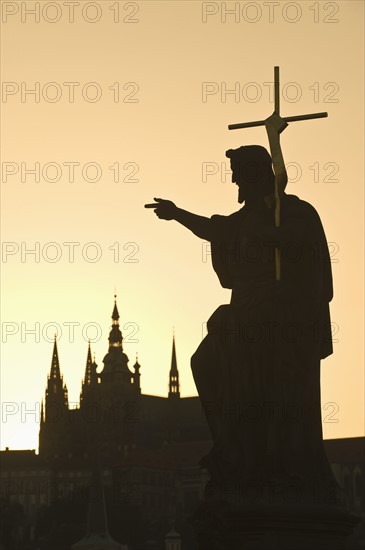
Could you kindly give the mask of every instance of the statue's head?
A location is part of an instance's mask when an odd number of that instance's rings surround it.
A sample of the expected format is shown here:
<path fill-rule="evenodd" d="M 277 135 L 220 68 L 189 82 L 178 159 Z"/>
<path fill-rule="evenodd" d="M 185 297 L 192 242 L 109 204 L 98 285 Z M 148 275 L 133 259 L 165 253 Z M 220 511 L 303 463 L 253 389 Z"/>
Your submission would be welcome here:
<path fill-rule="evenodd" d="M 239 191 L 238 202 L 242 203 L 247 199 L 257 199 L 262 198 L 273 193 L 275 179 L 272 167 L 272 160 L 270 155 L 264 147 L 257 145 L 250 145 L 246 146 L 242 146 L 236 149 L 231 149 L 226 152 L 226 156 L 231 160 L 232 182 L 239 186 Z"/>

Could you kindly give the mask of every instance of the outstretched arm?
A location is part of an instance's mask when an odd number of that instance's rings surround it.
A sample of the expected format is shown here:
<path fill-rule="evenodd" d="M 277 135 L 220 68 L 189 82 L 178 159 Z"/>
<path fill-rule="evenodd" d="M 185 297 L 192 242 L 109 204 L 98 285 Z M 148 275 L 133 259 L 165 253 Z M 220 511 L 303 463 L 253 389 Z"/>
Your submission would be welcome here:
<path fill-rule="evenodd" d="M 146 204 L 144 208 L 153 208 L 155 213 L 160 219 L 171 220 L 175 220 L 187 228 L 200 238 L 209 241 L 211 240 L 211 222 L 210 218 L 203 217 L 184 210 L 179 208 L 171 201 L 160 198 L 153 198 L 157 202 L 153 204 Z"/>

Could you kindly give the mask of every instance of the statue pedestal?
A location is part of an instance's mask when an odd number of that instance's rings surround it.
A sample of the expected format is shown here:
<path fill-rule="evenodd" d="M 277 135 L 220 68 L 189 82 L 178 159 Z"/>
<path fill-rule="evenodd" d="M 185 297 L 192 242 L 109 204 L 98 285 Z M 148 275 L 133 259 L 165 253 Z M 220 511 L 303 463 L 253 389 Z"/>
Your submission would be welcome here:
<path fill-rule="evenodd" d="M 346 550 L 346 540 L 351 534 L 359 519 L 340 508 L 333 506 L 314 506 L 309 507 L 301 505 L 250 505 L 217 500 L 213 502 L 203 502 L 190 520 L 196 532 L 200 550 Z"/>

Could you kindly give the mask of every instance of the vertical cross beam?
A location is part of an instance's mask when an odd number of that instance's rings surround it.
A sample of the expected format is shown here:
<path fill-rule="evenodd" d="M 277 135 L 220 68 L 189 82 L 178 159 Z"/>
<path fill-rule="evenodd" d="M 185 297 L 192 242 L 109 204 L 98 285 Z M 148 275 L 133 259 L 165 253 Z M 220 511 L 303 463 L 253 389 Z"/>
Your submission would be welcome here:
<path fill-rule="evenodd" d="M 275 66 L 274 69 L 274 98 L 275 112 L 280 115 L 280 83 L 279 70 L 279 66 Z"/>
<path fill-rule="evenodd" d="M 274 66 L 274 98 L 275 112 L 280 116 L 280 81 L 279 66 Z M 280 198 L 277 179 L 275 174 L 275 226 L 278 227 L 280 226 Z M 281 262 L 280 249 L 276 247 L 275 250 L 275 267 L 276 281 L 280 281 L 281 277 Z M 278 140 L 280 140 L 280 134 L 278 134 Z"/>

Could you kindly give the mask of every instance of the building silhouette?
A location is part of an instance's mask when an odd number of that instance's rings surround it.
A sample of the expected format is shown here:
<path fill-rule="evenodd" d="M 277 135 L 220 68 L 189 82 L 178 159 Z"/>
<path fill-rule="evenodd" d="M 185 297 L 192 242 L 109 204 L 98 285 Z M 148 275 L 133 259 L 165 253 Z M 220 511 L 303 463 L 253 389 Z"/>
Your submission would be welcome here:
<path fill-rule="evenodd" d="M 181 397 L 175 336 L 173 336 L 170 370 L 165 373 L 169 380 L 168 395 L 163 397 L 144 394 L 141 389 L 141 366 L 137 357 L 132 371 L 128 366 L 129 360 L 123 349 L 123 336 L 120 329 L 117 303 L 115 297 L 108 347 L 100 372 L 88 344 L 84 375 L 82 380 L 79 406 L 74 409 L 69 407 L 67 387 L 62 375 L 56 338 L 53 345 L 50 371 L 47 380 L 45 398 L 41 406 L 38 455 L 34 450 L 1 450 L 1 495 L 0 550 L 67 550 L 79 548 L 94 548 L 93 544 L 105 542 L 105 548 L 118 547 L 130 550 L 165 550 L 165 537 L 170 533 L 172 523 L 181 537 L 181 550 L 195 550 L 196 538 L 188 519 L 202 500 L 208 475 L 198 461 L 211 450 L 212 442 L 199 397 Z M 347 507 L 352 512 L 364 514 L 364 461 L 365 437 L 325 441 L 326 452 L 338 482 L 344 488 Z M 361 548 L 364 541 L 364 521 L 350 541 L 349 550 Z"/>
<path fill-rule="evenodd" d="M 76 409 L 69 406 L 67 386 L 63 378 L 56 337 L 53 346 L 50 371 L 47 377 L 45 397 L 41 404 L 39 439 L 39 451 L 2 451 L 1 459 L 3 469 L 2 500 L 4 506 L 19 505 L 25 514 L 17 519 L 16 538 L 44 542 L 44 549 L 67 550 L 73 545 L 86 540 L 90 527 L 90 500 L 87 492 L 94 486 L 96 472 L 104 493 L 111 537 L 132 549 L 153 548 L 164 548 L 164 537 L 171 528 L 172 520 L 188 541 L 192 540 L 193 532 L 186 519 L 202 499 L 207 473 L 199 467 L 199 459 L 210 450 L 212 444 L 210 434 L 198 396 L 181 397 L 175 338 L 173 335 L 170 371 L 165 372 L 168 379 L 168 395 L 164 397 L 144 394 L 141 389 L 141 366 L 137 357 L 132 370 L 128 366 L 129 360 L 123 349 L 123 337 L 119 323 L 119 313 L 115 296 L 108 350 L 103 360 L 103 368 L 99 370 L 88 344 L 84 375 L 82 380 L 79 405 Z M 68 535 L 61 531 L 57 517 L 52 517 L 52 529 L 46 511 L 56 507 L 59 502 L 78 508 L 73 523 L 65 511 L 58 511 L 59 517 L 63 514 L 63 522 L 68 521 Z M 7 527 L 3 525 L 2 538 L 6 541 L 15 535 L 7 534 Z M 44 525 L 39 511 L 44 511 Z M 123 512 L 123 520 L 117 517 Z"/>
<path fill-rule="evenodd" d="M 48 376 L 44 404 L 42 401 L 39 437 L 39 454 L 41 458 L 51 460 L 61 460 L 69 458 L 95 457 L 95 452 L 105 462 L 115 459 L 123 452 L 136 448 L 149 449 L 157 448 L 166 443 L 210 440 L 210 434 L 202 410 L 199 397 L 181 397 L 176 352 L 175 336 L 173 336 L 171 364 L 169 375 L 169 390 L 167 398 L 143 394 L 141 390 L 141 367 L 137 358 L 132 372 L 128 366 L 129 360 L 123 349 L 123 336 L 120 329 L 118 308 L 115 300 L 112 316 L 112 324 L 109 336 L 109 349 L 103 360 L 103 369 L 98 373 L 98 366 L 92 356 L 90 342 L 88 347 L 85 371 L 80 394 L 80 405 L 75 409 L 69 408 L 67 387 L 62 377 L 56 338 L 54 344 L 50 372 Z"/>

